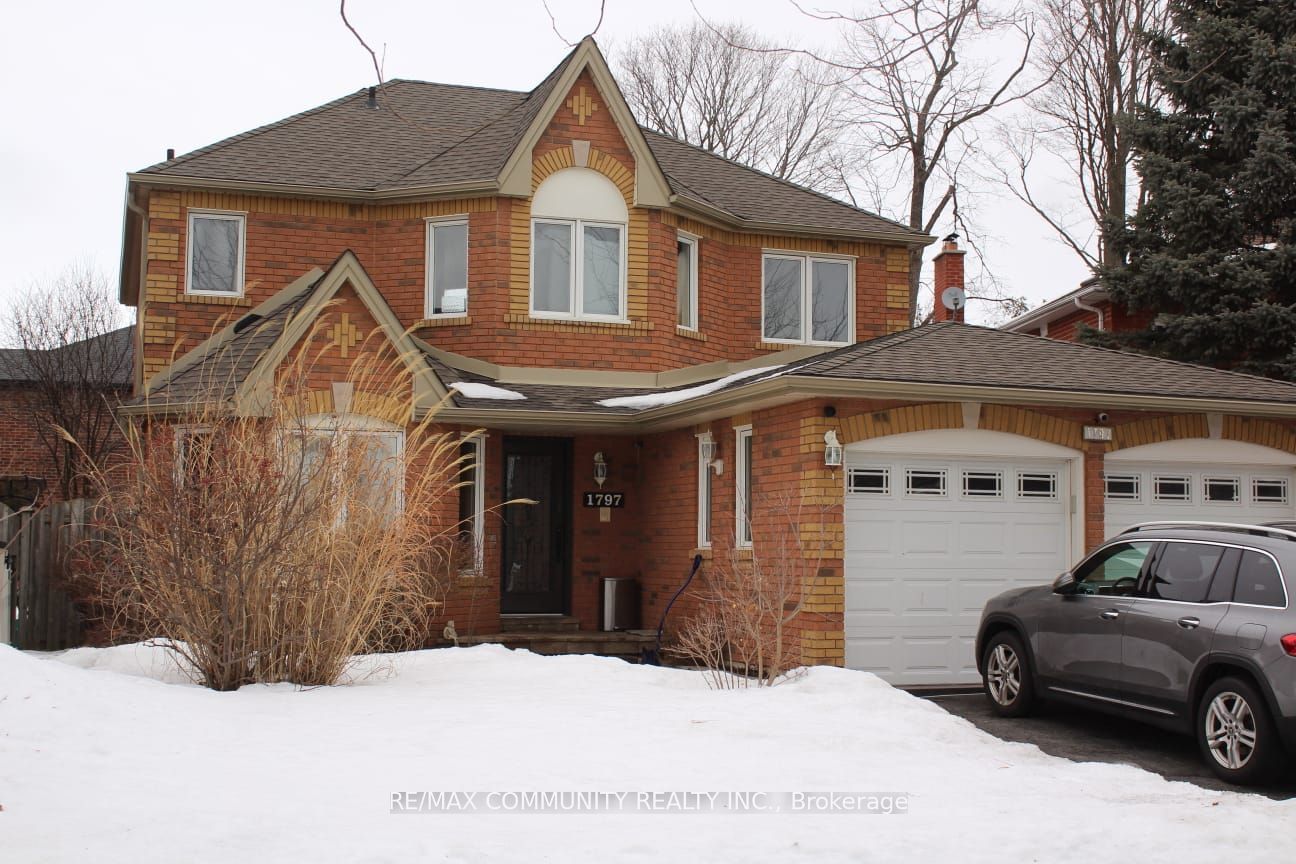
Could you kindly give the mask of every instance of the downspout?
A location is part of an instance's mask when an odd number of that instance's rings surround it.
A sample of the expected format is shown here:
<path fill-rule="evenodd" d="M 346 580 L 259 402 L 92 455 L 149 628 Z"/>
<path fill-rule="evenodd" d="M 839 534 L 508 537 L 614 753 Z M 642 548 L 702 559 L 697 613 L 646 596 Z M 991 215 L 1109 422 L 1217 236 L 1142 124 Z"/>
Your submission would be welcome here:
<path fill-rule="evenodd" d="M 1105 317 L 1103 312 L 1100 308 L 1084 304 L 1078 296 L 1073 301 L 1076 308 L 1083 311 L 1087 311 L 1095 313 L 1097 317 L 1097 328 L 1100 332 L 1105 330 Z"/>
<path fill-rule="evenodd" d="M 135 392 L 143 391 L 145 384 L 143 374 L 144 365 L 143 350 L 143 331 L 146 308 L 146 292 L 148 260 L 147 256 L 148 246 L 148 213 L 134 201 L 134 192 L 128 188 L 126 196 L 127 209 L 138 216 L 140 225 L 139 248 L 139 283 L 137 287 L 136 315 L 133 352 L 134 356 L 132 374 Z"/>

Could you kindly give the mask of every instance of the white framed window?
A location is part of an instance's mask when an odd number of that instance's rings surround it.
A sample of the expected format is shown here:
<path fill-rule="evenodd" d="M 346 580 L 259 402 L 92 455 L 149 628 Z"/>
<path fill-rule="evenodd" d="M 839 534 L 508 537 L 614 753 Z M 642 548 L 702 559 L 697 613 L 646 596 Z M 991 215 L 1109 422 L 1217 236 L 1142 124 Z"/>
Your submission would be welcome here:
<path fill-rule="evenodd" d="M 1241 502 L 1241 477 L 1229 477 L 1207 476 L 1202 478 L 1203 503 L 1227 503 L 1236 504 Z"/>
<path fill-rule="evenodd" d="M 200 477 L 212 464 L 214 439 L 211 427 L 202 425 L 180 425 L 175 428 L 175 478 L 177 487 L 187 486 L 192 480 Z"/>
<path fill-rule="evenodd" d="M 714 447 L 709 432 L 697 436 L 698 454 L 697 513 L 697 548 L 710 548 L 712 540 L 711 535 L 711 515 L 713 484 L 713 473 L 709 459 Z"/>
<path fill-rule="evenodd" d="M 767 252 L 762 259 L 762 337 L 764 341 L 834 345 L 849 344 L 853 338 L 854 260 L 849 258 L 836 258 Z"/>
<path fill-rule="evenodd" d="M 1190 477 L 1182 476 L 1155 475 L 1152 480 L 1153 499 L 1158 502 L 1192 502 Z"/>
<path fill-rule="evenodd" d="M 1054 472 L 1020 472 L 1017 476 L 1017 493 L 1019 498 L 1042 499 L 1055 500 L 1058 495 L 1058 474 Z"/>
<path fill-rule="evenodd" d="M 677 237 L 677 326 L 692 330 L 698 330 L 698 287 L 699 279 L 698 256 L 698 238 L 681 232 Z"/>
<path fill-rule="evenodd" d="M 468 217 L 455 217 L 446 219 L 428 219 L 426 225 L 426 263 L 425 318 L 465 316 L 468 311 Z"/>
<path fill-rule="evenodd" d="M 190 209 L 187 216 L 185 293 L 191 295 L 242 296 L 244 288 L 244 270 L 246 217 L 244 213 Z"/>
<path fill-rule="evenodd" d="M 460 447 L 461 468 L 459 479 L 459 507 L 458 511 L 460 536 L 465 546 L 471 550 L 471 556 L 463 569 L 481 575 L 484 569 L 485 487 L 485 438 L 481 435 L 473 435 L 462 440 Z"/>
<path fill-rule="evenodd" d="M 847 473 L 847 488 L 849 493 L 854 494 L 877 495 L 890 495 L 890 470 L 884 466 L 875 468 L 850 468 Z"/>
<path fill-rule="evenodd" d="M 1104 473 L 1104 498 L 1108 501 L 1141 501 L 1141 479 L 1139 474 L 1108 474 Z"/>
<path fill-rule="evenodd" d="M 1288 480 L 1284 478 L 1271 478 L 1253 477 L 1252 482 L 1252 498 L 1254 503 L 1288 504 Z"/>
<path fill-rule="evenodd" d="M 735 535 L 737 548 L 750 548 L 752 544 L 752 528 L 751 524 L 752 498 L 753 431 L 751 426 L 735 427 L 736 438 L 735 459 L 735 516 L 736 520 Z"/>
<path fill-rule="evenodd" d="M 588 319 L 625 321 L 625 276 L 624 225 L 576 220 L 534 219 L 533 224 L 532 316 L 537 317 Z"/>
<path fill-rule="evenodd" d="M 593 169 L 575 167 L 558 170 L 539 185 L 531 201 L 531 317 L 605 321 L 626 321 L 626 245 L 628 210 L 623 194 L 611 180 Z"/>
<path fill-rule="evenodd" d="M 919 497 L 944 497 L 947 493 L 947 472 L 943 469 L 911 469 L 906 469 L 905 486 L 905 495 Z"/>
<path fill-rule="evenodd" d="M 301 483 L 326 483 L 330 489 L 341 487 L 344 482 L 354 482 L 354 494 L 375 510 L 387 512 L 389 518 L 403 511 L 405 478 L 403 464 L 404 430 L 373 418 L 354 415 L 319 415 L 304 419 L 301 430 L 301 450 L 298 464 L 292 467 L 299 471 Z M 331 457 L 326 464 L 329 476 L 323 476 L 320 468 L 326 453 Z M 346 509 L 339 513 L 339 520 L 346 521 Z M 329 448 L 341 448 L 330 452 Z"/>
<path fill-rule="evenodd" d="M 1003 473 L 998 471 L 964 471 L 962 475 L 962 493 L 964 497 L 993 498 L 1003 498 Z"/>

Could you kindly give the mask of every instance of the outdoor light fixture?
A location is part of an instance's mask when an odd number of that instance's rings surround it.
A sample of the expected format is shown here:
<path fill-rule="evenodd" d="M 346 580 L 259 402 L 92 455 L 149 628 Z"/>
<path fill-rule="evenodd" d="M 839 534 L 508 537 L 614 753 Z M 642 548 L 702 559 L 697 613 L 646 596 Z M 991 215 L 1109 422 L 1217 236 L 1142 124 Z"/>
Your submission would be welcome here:
<path fill-rule="evenodd" d="M 713 470 L 718 475 L 723 473 L 723 461 L 717 458 L 719 454 L 719 447 L 711 432 L 707 431 L 698 435 L 699 445 L 699 457 L 702 463 Z"/>
<path fill-rule="evenodd" d="M 608 476 L 608 465 L 603 454 L 600 450 L 594 454 L 594 479 L 599 488 L 602 488 Z"/>
<path fill-rule="evenodd" d="M 838 467 L 842 466 L 843 450 L 835 431 L 830 429 L 824 435 L 825 444 L 824 459 L 824 463 L 826 467 Z"/>

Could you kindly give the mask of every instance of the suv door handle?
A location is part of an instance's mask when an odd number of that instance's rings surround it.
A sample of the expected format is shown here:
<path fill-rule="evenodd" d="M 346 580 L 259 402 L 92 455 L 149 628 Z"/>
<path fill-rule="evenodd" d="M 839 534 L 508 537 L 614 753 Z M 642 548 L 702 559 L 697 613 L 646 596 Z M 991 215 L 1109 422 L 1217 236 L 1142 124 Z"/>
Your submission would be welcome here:
<path fill-rule="evenodd" d="M 1109 609 L 1100 613 L 1100 617 L 1106 620 L 1112 620 L 1117 619 L 1120 615 L 1120 611 L 1113 609 Z"/>
<path fill-rule="evenodd" d="M 1200 624 L 1200 620 L 1195 617 L 1186 617 L 1178 619 L 1177 623 L 1179 627 L 1189 630 L 1197 628 Z"/>

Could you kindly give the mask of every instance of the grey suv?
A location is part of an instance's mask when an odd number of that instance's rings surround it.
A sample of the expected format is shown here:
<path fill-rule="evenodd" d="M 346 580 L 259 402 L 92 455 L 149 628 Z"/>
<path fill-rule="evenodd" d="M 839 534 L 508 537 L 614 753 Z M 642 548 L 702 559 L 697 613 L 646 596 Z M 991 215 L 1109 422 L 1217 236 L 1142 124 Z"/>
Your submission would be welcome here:
<path fill-rule="evenodd" d="M 1040 697 L 1076 702 L 1195 735 L 1206 761 L 1222 779 L 1243 785 L 1271 780 L 1285 765 L 1287 752 L 1296 753 L 1296 609 L 1291 608 L 1284 574 L 1296 574 L 1296 532 L 1290 527 L 1209 523 L 1144 523 L 1108 541 L 1050 586 L 1013 589 L 990 600 L 984 609 L 977 637 L 978 668 L 993 710 L 1004 716 L 1025 716 Z"/>

